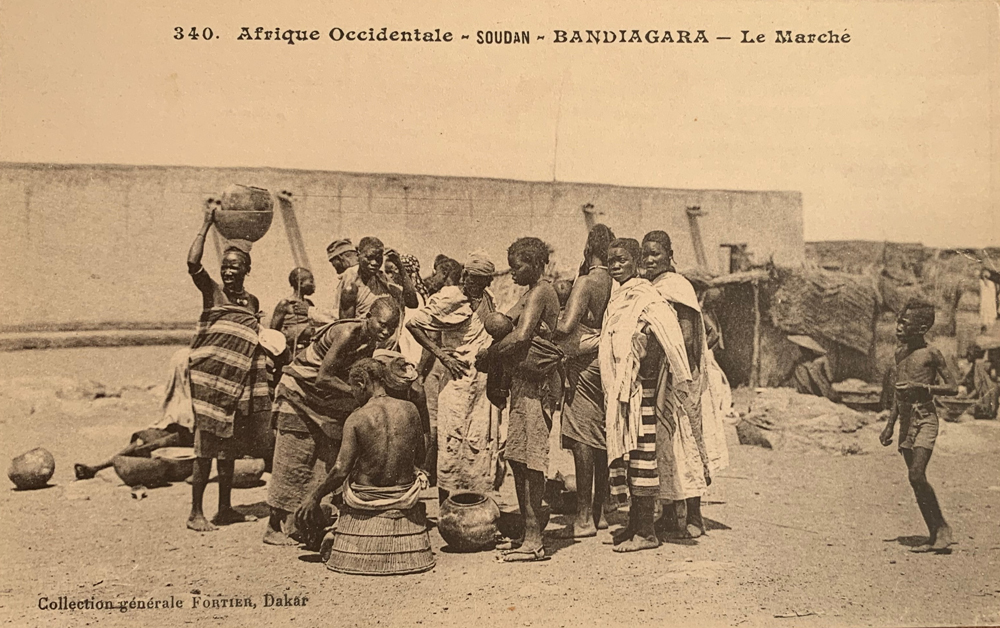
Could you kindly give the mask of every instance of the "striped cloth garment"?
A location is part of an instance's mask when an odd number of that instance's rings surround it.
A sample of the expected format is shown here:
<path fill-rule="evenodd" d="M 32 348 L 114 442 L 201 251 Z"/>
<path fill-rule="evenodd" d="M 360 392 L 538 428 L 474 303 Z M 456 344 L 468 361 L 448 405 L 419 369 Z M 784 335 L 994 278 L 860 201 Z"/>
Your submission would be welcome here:
<path fill-rule="evenodd" d="M 254 315 L 243 307 L 223 304 L 204 311 L 199 320 L 197 334 L 192 343 L 189 358 L 192 402 L 195 418 L 195 427 L 223 438 L 233 437 L 236 415 L 250 416 L 271 411 L 265 355 L 258 342 L 259 323 Z"/>

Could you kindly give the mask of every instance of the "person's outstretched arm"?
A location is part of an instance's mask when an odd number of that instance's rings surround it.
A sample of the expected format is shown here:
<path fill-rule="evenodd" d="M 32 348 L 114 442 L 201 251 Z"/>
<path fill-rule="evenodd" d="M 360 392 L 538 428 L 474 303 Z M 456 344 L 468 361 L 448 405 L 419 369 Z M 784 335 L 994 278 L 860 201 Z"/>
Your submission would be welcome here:
<path fill-rule="evenodd" d="M 309 529 L 317 529 L 322 527 L 322 514 L 320 503 L 323 497 L 340 487 L 347 478 L 354 464 L 357 453 L 357 447 L 356 428 L 357 420 L 353 414 L 346 420 L 343 432 L 343 441 L 335 464 L 324 480 L 310 495 L 296 511 L 295 516 L 296 524 L 302 528 Z"/>

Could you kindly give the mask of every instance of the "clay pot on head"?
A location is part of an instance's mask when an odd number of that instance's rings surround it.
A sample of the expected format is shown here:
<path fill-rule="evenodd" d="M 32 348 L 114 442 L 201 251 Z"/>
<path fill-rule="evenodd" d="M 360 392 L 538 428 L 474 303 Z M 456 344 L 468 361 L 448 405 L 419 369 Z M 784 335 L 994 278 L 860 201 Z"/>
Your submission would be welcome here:
<path fill-rule="evenodd" d="M 38 489 L 46 486 L 54 473 L 55 467 L 55 460 L 51 453 L 43 448 L 36 448 L 12 459 L 8 471 L 8 477 L 19 490 L 29 490 Z"/>
<path fill-rule="evenodd" d="M 233 184 L 224 191 L 220 209 L 216 211 L 214 224 L 220 235 L 229 240 L 242 240 L 254 242 L 262 238 L 268 231 L 273 218 L 273 200 L 268 190 L 255 187 Z"/>
<path fill-rule="evenodd" d="M 169 483 L 167 478 L 170 468 L 169 464 L 164 460 L 157 458 L 150 458 L 131 456 L 116 456 L 113 460 L 113 465 L 116 473 L 125 485 L 131 487 L 138 486 L 153 487 L 164 486 Z"/>
<path fill-rule="evenodd" d="M 263 459 L 251 458 L 245 458 L 235 460 L 233 480 L 232 484 L 233 488 L 251 488 L 258 485 L 265 470 L 265 462 Z"/>
<path fill-rule="evenodd" d="M 441 506 L 438 526 L 438 530 L 450 549 L 462 552 L 471 552 L 494 548 L 498 532 L 497 523 L 501 513 L 497 505 L 490 497 L 477 493 L 465 492 L 450 495 Z"/>

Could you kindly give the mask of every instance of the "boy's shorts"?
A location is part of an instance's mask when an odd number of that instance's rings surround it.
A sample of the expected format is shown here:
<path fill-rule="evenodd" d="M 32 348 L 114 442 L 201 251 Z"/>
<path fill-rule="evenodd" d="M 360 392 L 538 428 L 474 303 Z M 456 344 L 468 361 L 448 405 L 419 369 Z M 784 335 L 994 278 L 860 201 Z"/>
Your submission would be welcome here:
<path fill-rule="evenodd" d="M 236 438 L 226 438 L 218 436 L 211 432 L 196 428 L 194 434 L 194 453 L 197 458 L 213 458 L 219 460 L 236 460 L 241 457 L 239 443 Z"/>
<path fill-rule="evenodd" d="M 939 430 L 939 421 L 933 401 L 929 401 L 900 407 L 900 428 L 898 450 L 911 449 L 918 447 L 933 450 Z"/>

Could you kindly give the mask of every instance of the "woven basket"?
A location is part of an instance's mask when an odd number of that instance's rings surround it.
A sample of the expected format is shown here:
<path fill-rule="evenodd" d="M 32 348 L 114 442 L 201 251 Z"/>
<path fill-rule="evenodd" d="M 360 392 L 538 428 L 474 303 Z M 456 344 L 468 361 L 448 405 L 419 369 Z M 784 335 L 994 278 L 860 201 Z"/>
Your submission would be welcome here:
<path fill-rule="evenodd" d="M 435 564 L 427 530 L 424 505 L 422 503 L 407 511 L 394 510 L 379 512 L 356 510 L 345 506 L 341 508 L 332 545 L 330 557 L 327 563 L 328 568 L 341 573 L 357 575 L 397 575 L 423 572 L 433 568 Z"/>

